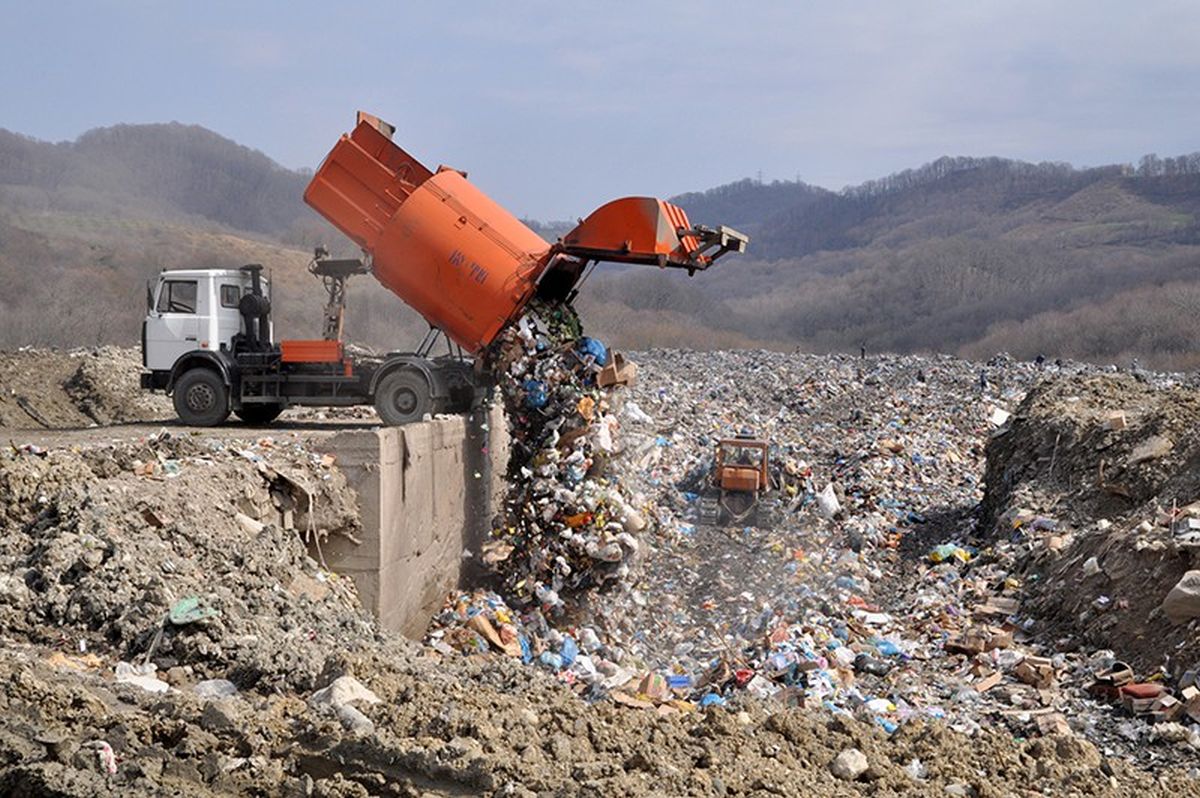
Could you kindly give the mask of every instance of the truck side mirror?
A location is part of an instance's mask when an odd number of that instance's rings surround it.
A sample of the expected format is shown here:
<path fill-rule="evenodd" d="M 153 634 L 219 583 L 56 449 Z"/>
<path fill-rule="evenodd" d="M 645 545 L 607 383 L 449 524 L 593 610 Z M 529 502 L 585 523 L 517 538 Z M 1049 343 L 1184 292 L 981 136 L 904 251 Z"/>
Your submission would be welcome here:
<path fill-rule="evenodd" d="M 151 281 L 147 279 L 146 286 L 146 308 L 147 312 L 153 311 L 154 305 L 153 286 Z"/>

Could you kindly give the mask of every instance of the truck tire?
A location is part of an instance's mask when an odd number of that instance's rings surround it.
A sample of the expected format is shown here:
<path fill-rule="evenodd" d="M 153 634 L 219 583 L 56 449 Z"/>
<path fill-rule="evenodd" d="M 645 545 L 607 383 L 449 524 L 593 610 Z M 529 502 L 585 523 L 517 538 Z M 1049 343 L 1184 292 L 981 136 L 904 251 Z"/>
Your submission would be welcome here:
<path fill-rule="evenodd" d="M 211 369 L 200 367 L 185 372 L 175 383 L 173 395 L 173 403 L 178 416 L 183 423 L 193 426 L 217 426 L 226 420 L 230 412 L 228 390 L 219 374 Z"/>
<path fill-rule="evenodd" d="M 423 375 L 415 371 L 405 369 L 388 374 L 380 382 L 375 393 L 375 407 L 383 423 L 390 426 L 402 425 L 422 420 L 424 415 L 433 411 L 433 401 L 429 384 Z"/>
<path fill-rule="evenodd" d="M 253 425 L 261 425 L 270 423 L 278 417 L 284 409 L 281 404 L 265 403 L 254 403 L 250 404 L 243 404 L 241 408 L 233 412 L 244 422 Z"/>

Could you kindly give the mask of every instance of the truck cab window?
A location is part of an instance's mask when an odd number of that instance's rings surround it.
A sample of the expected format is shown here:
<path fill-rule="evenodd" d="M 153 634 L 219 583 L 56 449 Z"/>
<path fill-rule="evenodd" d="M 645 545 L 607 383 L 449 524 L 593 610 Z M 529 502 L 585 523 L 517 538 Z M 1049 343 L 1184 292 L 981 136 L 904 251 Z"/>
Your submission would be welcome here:
<path fill-rule="evenodd" d="M 238 308 L 240 297 L 240 288 L 236 285 L 224 284 L 220 286 L 220 296 L 221 306 L 227 308 Z"/>
<path fill-rule="evenodd" d="M 198 282 L 194 280 L 168 280 L 163 283 L 156 310 L 161 313 L 185 313 L 194 314 L 196 311 Z"/>

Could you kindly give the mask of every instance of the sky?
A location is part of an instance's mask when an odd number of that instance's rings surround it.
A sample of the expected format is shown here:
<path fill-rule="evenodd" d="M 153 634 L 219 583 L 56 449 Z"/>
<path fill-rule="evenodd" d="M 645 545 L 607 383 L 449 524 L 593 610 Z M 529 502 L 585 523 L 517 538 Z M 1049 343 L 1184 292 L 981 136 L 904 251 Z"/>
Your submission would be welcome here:
<path fill-rule="evenodd" d="M 1038 0 L 860 0 L 856 2 L 707 2 L 700 0 L 583 3 L 512 0 L 505 2 L 225 2 L 1 0 L 7 33 L 0 54 L 0 127 L 49 141 L 71 140 L 90 128 L 114 124 L 175 121 L 202 125 L 294 168 L 315 168 L 360 108 L 396 125 L 395 141 L 431 167 L 442 163 L 468 171 L 473 181 L 518 216 L 547 220 L 579 218 L 610 199 L 628 195 L 668 196 L 746 178 L 795 180 L 838 189 L 949 155 L 996 156 L 1087 165 L 1135 161 L 1146 152 L 1171 155 L 1200 150 L 1200 3 L 1189 0 Z"/>

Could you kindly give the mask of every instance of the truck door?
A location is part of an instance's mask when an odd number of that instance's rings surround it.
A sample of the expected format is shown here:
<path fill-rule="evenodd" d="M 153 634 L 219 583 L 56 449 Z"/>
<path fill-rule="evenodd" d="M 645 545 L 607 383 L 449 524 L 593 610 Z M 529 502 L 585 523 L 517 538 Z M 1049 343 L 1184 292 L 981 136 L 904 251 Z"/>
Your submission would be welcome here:
<path fill-rule="evenodd" d="M 152 370 L 169 370 L 180 356 L 199 347 L 201 327 L 198 303 L 200 297 L 199 280 L 193 279 L 165 279 L 160 283 L 155 305 L 146 320 L 146 366 Z"/>
<path fill-rule="evenodd" d="M 220 344 L 231 344 L 233 337 L 242 331 L 242 319 L 238 309 L 239 302 L 243 293 L 243 288 L 238 279 L 234 277 L 228 277 L 218 280 L 218 306 L 215 313 L 217 324 L 215 339 L 218 343 L 210 348 L 219 349 Z"/>

